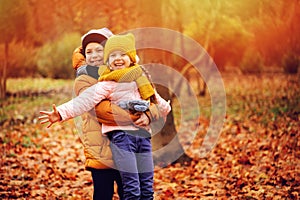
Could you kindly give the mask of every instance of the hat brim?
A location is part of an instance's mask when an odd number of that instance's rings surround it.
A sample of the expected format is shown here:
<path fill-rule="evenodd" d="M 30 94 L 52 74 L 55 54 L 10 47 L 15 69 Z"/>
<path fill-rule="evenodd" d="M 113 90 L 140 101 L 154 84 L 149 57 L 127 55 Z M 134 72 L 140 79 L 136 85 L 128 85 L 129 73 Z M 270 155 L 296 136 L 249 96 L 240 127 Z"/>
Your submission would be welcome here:
<path fill-rule="evenodd" d="M 82 44 L 83 52 L 85 52 L 86 47 L 89 43 L 94 42 L 96 42 L 100 44 L 108 39 L 104 36 L 100 34 L 96 33 L 92 33 L 88 35 L 83 39 Z"/>

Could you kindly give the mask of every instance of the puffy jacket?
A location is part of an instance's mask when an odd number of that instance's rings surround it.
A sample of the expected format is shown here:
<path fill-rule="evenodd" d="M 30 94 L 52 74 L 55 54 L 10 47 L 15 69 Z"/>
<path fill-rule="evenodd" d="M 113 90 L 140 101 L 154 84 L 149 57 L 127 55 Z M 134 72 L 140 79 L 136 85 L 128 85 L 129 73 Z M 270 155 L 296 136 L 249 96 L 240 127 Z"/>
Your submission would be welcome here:
<path fill-rule="evenodd" d="M 84 147 L 84 153 L 86 158 L 85 165 L 86 168 L 105 169 L 114 167 L 114 163 L 113 163 L 111 150 L 109 144 L 109 139 L 101 134 L 101 126 L 98 121 L 95 115 L 95 111 L 91 111 L 81 115 L 82 121 L 81 127 L 82 129 L 82 133 L 80 133 L 80 138 L 82 143 Z M 81 75 L 75 79 L 74 87 L 74 91 L 77 96 L 87 88 L 97 83 L 97 80 L 87 75 Z"/>

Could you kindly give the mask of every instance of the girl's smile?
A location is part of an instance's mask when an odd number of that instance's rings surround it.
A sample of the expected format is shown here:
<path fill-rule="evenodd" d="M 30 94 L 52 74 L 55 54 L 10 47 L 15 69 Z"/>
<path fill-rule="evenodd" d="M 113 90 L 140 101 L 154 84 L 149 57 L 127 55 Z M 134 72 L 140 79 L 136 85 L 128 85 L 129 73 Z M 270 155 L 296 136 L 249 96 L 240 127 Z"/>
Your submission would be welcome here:
<path fill-rule="evenodd" d="M 131 62 L 130 57 L 123 51 L 114 51 L 110 54 L 108 59 L 109 63 L 108 63 L 111 69 L 114 70 L 122 69 L 130 66 Z"/>

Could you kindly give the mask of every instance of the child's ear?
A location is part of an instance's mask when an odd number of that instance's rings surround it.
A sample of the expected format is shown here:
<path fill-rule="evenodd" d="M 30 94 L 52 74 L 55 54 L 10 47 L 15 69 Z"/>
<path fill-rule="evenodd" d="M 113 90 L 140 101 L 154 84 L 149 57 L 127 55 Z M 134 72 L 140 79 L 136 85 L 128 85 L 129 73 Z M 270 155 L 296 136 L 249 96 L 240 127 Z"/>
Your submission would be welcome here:
<path fill-rule="evenodd" d="M 111 64 L 110 66 L 108 61 L 107 60 L 106 66 L 112 71 L 113 71 L 112 66 L 111 68 Z"/>

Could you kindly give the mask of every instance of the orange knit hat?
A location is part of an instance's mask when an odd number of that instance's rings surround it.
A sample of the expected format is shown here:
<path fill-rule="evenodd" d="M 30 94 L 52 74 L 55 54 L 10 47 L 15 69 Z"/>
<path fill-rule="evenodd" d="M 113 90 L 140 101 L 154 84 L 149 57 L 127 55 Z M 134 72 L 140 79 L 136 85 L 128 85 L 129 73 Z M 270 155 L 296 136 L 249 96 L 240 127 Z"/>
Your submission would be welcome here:
<path fill-rule="evenodd" d="M 135 39 L 134 35 L 131 33 L 129 33 L 125 35 L 114 35 L 108 38 L 104 48 L 104 63 L 107 63 L 110 52 L 111 53 L 114 51 L 119 50 L 124 51 L 130 58 L 133 63 L 136 63 L 136 56 Z"/>

